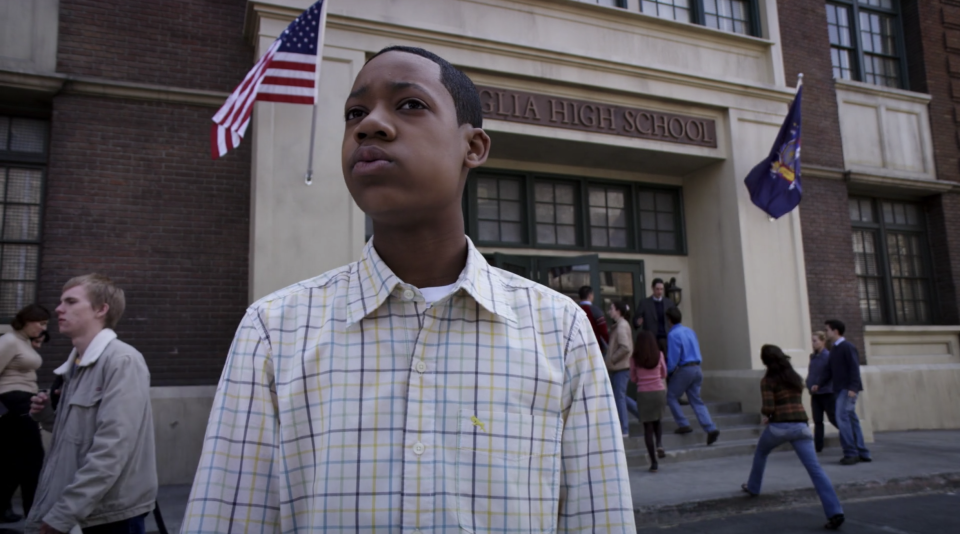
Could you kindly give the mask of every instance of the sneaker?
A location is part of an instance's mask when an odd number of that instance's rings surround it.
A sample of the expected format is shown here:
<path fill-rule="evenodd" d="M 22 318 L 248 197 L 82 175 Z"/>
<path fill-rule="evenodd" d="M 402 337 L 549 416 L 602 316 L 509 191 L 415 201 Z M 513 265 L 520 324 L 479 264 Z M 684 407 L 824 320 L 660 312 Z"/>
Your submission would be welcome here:
<path fill-rule="evenodd" d="M 622 436 L 625 440 L 626 439 L 630 437 L 629 432 L 624 432 L 623 434 L 622 432 Z"/>
<path fill-rule="evenodd" d="M 872 458 L 871 457 L 859 456 L 859 461 L 861 462 L 865 462 L 867 463 L 872 462 Z"/>
<path fill-rule="evenodd" d="M 688 426 L 682 426 L 684 427 L 679 427 L 673 432 L 676 434 L 685 434 L 692 433 L 693 431 L 692 427 Z"/>
<path fill-rule="evenodd" d="M 839 463 L 846 466 L 858 464 L 861 461 L 859 457 L 855 456 L 849 456 L 843 458 Z"/>
<path fill-rule="evenodd" d="M 719 430 L 715 430 L 708 433 L 707 441 L 707 445 L 711 445 L 716 442 L 719 437 L 720 433 L 720 431 Z"/>

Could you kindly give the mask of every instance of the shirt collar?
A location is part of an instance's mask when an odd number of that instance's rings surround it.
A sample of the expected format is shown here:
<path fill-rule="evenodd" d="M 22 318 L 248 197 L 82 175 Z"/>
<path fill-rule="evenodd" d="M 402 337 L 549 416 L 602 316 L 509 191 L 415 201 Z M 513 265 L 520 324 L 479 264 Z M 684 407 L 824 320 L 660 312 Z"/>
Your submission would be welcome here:
<path fill-rule="evenodd" d="M 92 365 L 97 361 L 111 341 L 117 338 L 116 332 L 109 328 L 105 328 L 98 333 L 89 344 L 83 356 L 78 364 L 78 367 L 84 367 Z M 71 352 L 66 362 L 54 371 L 55 374 L 62 375 L 69 373 L 71 367 L 78 353 L 75 347 Z"/>
<path fill-rule="evenodd" d="M 350 275 L 347 309 L 347 326 L 353 325 L 380 307 L 391 294 L 409 289 L 414 291 L 416 300 L 423 301 L 418 289 L 400 280 L 379 256 L 373 245 L 374 240 L 370 239 L 364 247 L 360 261 L 355 264 Z M 504 290 L 504 283 L 497 270 L 491 268 L 469 238 L 465 236 L 468 249 L 466 265 L 455 284 L 451 294 L 456 294 L 461 291 L 467 293 L 484 309 L 510 322 L 517 322 L 517 317 L 508 304 Z"/>
<path fill-rule="evenodd" d="M 656 297 L 650 297 L 656 302 L 662 302 L 663 298 L 663 297 L 658 298 Z"/>
<path fill-rule="evenodd" d="M 845 341 L 845 337 L 841 337 L 834 342 L 834 346 L 836 346 Z"/>

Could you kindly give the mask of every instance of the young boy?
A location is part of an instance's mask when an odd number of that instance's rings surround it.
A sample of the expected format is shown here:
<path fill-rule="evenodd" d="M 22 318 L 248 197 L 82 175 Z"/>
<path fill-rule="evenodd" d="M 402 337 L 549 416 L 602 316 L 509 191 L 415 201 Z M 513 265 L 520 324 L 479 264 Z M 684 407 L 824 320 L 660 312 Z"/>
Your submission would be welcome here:
<path fill-rule="evenodd" d="M 118 339 L 113 329 L 119 321 L 125 309 L 125 293 L 104 275 L 92 274 L 72 278 L 65 286 L 56 311 L 60 333 L 70 338 L 74 348 L 67 361 L 53 372 L 64 378 L 57 409 L 53 409 L 48 395 L 42 392 L 31 399 L 31 416 L 49 430 L 52 425 L 53 439 L 45 461 L 35 502 L 29 513 L 25 532 L 45 534 L 67 533 L 78 524 L 85 534 L 144 533 L 146 514 L 153 510 L 158 488 L 155 460 L 155 445 L 150 392 L 150 375 L 142 355 L 134 348 Z"/>
<path fill-rule="evenodd" d="M 342 159 L 345 181 L 358 206 L 373 218 L 375 235 L 357 262 L 274 293 L 253 304 L 242 321 L 226 363 L 209 422 L 204 449 L 183 525 L 182 533 L 327 531 L 442 532 L 636 531 L 620 427 L 602 357 L 588 319 L 575 302 L 540 285 L 490 267 L 464 234 L 461 198 L 468 171 L 486 162 L 491 140 L 481 128 L 480 98 L 470 79 L 435 54 L 416 48 L 391 47 L 374 56 L 359 73 L 346 104 Z"/>

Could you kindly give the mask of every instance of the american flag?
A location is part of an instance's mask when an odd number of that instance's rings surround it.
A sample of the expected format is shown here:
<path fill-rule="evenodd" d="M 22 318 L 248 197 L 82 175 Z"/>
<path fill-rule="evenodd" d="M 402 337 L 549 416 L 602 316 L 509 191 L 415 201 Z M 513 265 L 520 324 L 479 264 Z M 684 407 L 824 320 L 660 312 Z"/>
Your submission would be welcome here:
<path fill-rule="evenodd" d="M 219 158 L 239 144 L 249 124 L 255 101 L 262 101 L 314 105 L 317 99 L 317 76 L 322 49 L 328 0 L 319 0 L 295 19 L 269 48 L 226 101 L 213 118 L 214 124 L 211 131 L 211 148 L 213 160 Z"/>

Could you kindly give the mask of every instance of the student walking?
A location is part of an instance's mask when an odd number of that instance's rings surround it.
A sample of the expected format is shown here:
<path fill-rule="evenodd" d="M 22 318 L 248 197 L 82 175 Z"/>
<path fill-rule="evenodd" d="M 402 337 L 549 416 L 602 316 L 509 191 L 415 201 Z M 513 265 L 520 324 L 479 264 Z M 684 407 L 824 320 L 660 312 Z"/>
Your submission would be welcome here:
<path fill-rule="evenodd" d="M 630 378 L 637 385 L 637 398 L 635 411 L 644 428 L 644 440 L 651 463 L 650 472 L 658 472 L 658 459 L 666 457 L 662 442 L 662 432 L 661 417 L 666 404 L 666 388 L 664 382 L 667 376 L 666 365 L 663 354 L 660 350 L 655 335 L 648 331 L 641 331 L 638 336 L 630 362 Z"/>
<path fill-rule="evenodd" d="M 623 438 L 629 437 L 627 385 L 630 378 L 630 361 L 634 348 L 633 337 L 629 322 L 630 313 L 629 306 L 621 301 L 614 301 L 609 305 L 608 314 L 613 322 L 607 354 L 605 360 L 610 378 Z"/>
<path fill-rule="evenodd" d="M 866 447 L 859 419 L 856 413 L 856 403 L 859 393 L 863 390 L 860 372 L 859 355 L 857 349 L 843 337 L 845 326 L 840 320 L 829 320 L 825 322 L 827 339 L 833 343 L 828 365 L 824 367 L 819 383 L 810 389 L 814 394 L 832 382 L 832 387 L 835 393 L 835 416 L 845 456 L 839 461 L 843 465 L 854 465 L 860 462 L 872 462 L 871 452 Z"/>
<path fill-rule="evenodd" d="M 19 311 L 11 323 L 13 331 L 0 337 L 0 504 L 4 509 L 3 522 L 13 522 L 21 520 L 9 507 L 13 493 L 20 487 L 24 514 L 28 514 L 33 503 L 44 458 L 44 452 L 38 424 L 29 417 L 30 400 L 38 391 L 36 371 L 42 366 L 42 358 L 35 350 L 44 337 L 51 312 L 37 304 L 30 304 Z"/>
<path fill-rule="evenodd" d="M 685 434 L 693 431 L 680 405 L 679 398 L 685 393 L 701 427 L 707 434 L 707 445 L 712 445 L 718 439 L 720 432 L 713 423 L 708 410 L 700 397 L 700 393 L 703 377 L 701 367 L 702 359 L 698 338 L 693 330 L 681 324 L 682 314 L 678 308 L 670 308 L 665 314 L 669 322 L 667 369 L 668 376 L 667 395 L 667 403 L 678 426 L 674 433 Z"/>
<path fill-rule="evenodd" d="M 811 395 L 811 406 L 814 424 L 814 439 L 816 452 L 821 452 L 824 446 L 824 435 L 825 431 L 824 418 L 825 413 L 831 424 L 837 427 L 835 416 L 835 404 L 833 390 L 829 382 L 823 388 L 817 388 L 817 393 L 812 390 L 818 385 L 824 372 L 825 367 L 829 365 L 829 352 L 826 348 L 827 338 L 824 331 L 813 332 L 812 343 L 814 351 L 810 356 L 806 385 Z"/>
<path fill-rule="evenodd" d="M 806 413 L 802 404 L 803 382 L 779 347 L 772 345 L 764 345 L 761 350 L 761 360 L 768 370 L 761 381 L 762 413 L 767 419 L 767 426 L 760 438 L 755 453 L 749 481 L 741 486 L 743 491 L 753 496 L 760 494 L 767 457 L 779 445 L 789 442 L 807 471 L 819 497 L 828 521 L 824 528 L 834 530 L 840 527 L 844 521 L 843 510 L 830 480 L 817 459 Z"/>
<path fill-rule="evenodd" d="M 154 433 L 150 395 L 150 376 L 142 355 L 134 348 L 118 339 L 113 329 L 121 318 L 125 307 L 124 292 L 105 276 L 91 274 L 73 278 L 65 284 L 57 312 L 59 332 L 70 338 L 74 348 L 66 362 L 53 372 L 63 378 L 59 402 L 54 410 L 49 394 L 41 392 L 31 399 L 30 414 L 54 435 L 42 472 L 36 501 L 27 519 L 26 532 L 45 534 L 66 533 L 77 525 L 87 534 L 143 534 L 145 515 L 154 509 L 157 492 Z"/>

